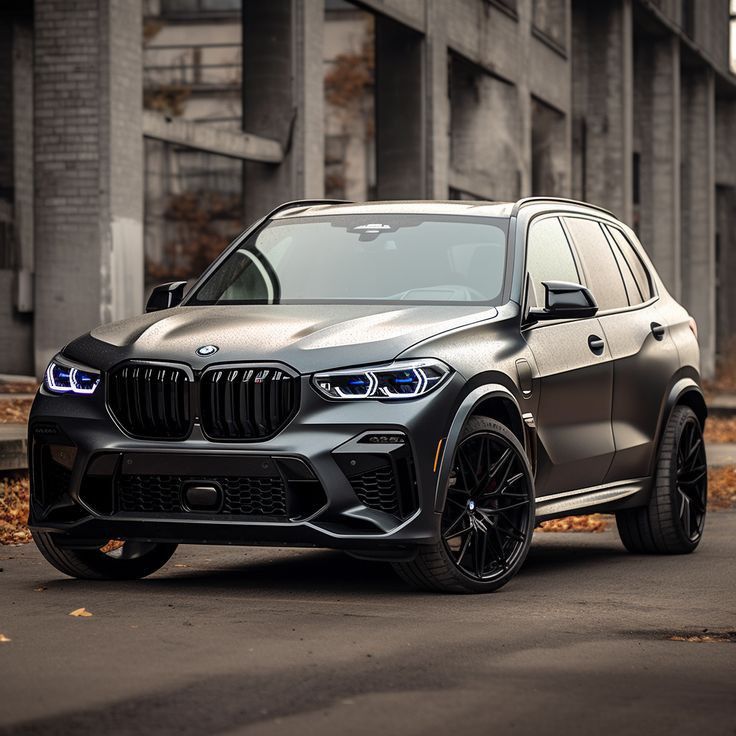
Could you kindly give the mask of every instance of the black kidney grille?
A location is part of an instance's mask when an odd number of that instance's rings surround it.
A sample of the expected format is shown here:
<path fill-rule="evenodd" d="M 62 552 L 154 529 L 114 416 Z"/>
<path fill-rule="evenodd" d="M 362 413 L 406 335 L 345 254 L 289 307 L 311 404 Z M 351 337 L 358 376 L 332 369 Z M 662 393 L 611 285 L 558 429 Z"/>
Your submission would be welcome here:
<path fill-rule="evenodd" d="M 226 367 L 205 372 L 200 379 L 200 420 L 204 434 L 213 439 L 235 440 L 263 439 L 279 432 L 291 418 L 297 407 L 297 380 L 285 371 L 272 367 Z"/>
<path fill-rule="evenodd" d="M 185 371 L 179 368 L 157 365 L 127 365 L 113 371 L 109 376 L 108 404 L 114 416 L 124 429 L 132 435 L 146 438 L 182 439 L 188 435 L 191 424 L 191 383 Z"/>
<path fill-rule="evenodd" d="M 186 509 L 182 506 L 181 491 L 184 483 L 200 480 L 205 483 L 209 481 L 216 481 L 222 489 L 223 503 L 218 515 L 251 516 L 287 519 L 287 491 L 284 481 L 278 476 L 256 477 L 216 476 L 200 479 L 188 476 L 170 475 L 125 475 L 119 476 L 117 492 L 119 512 L 150 514 L 185 513 Z"/>

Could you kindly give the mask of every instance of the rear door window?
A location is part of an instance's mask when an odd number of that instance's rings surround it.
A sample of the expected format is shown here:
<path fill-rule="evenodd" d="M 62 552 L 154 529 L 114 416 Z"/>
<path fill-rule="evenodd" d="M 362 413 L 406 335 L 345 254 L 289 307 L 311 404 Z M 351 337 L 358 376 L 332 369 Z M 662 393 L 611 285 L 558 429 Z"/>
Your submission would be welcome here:
<path fill-rule="evenodd" d="M 629 303 L 623 278 L 617 261 L 599 222 L 589 219 L 574 217 L 565 217 L 564 221 L 570 232 L 575 246 L 582 263 L 588 285 L 601 311 L 628 307 Z"/>

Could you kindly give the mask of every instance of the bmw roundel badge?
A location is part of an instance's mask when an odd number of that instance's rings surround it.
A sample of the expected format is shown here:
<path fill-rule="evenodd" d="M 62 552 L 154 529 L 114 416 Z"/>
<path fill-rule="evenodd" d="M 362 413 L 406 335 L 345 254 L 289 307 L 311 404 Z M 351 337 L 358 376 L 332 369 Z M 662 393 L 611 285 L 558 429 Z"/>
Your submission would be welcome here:
<path fill-rule="evenodd" d="M 196 353 L 201 356 L 208 356 L 213 354 L 217 352 L 219 348 L 214 345 L 205 345 L 200 347 L 196 351 Z"/>

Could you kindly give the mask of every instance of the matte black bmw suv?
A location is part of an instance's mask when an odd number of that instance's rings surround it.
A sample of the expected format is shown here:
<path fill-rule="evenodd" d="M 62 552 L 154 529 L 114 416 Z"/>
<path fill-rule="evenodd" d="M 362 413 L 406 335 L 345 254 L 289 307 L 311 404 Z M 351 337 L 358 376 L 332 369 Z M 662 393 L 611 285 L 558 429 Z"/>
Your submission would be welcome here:
<path fill-rule="evenodd" d="M 184 295 L 184 281 L 157 287 L 149 299 L 146 315 L 98 328 L 69 344 L 52 360 L 33 407 L 29 426 L 32 475 L 31 523 L 36 543 L 49 562 L 68 575 L 87 578 L 140 578 L 162 567 L 180 543 L 337 547 L 364 558 L 390 560 L 408 582 L 434 590 L 495 591 L 517 572 L 525 559 L 536 522 L 573 513 L 614 512 L 624 546 L 636 553 L 686 553 L 695 549 L 703 534 L 707 488 L 703 428 L 707 411 L 699 384 L 696 326 L 686 311 L 668 294 L 633 232 L 605 210 L 568 200 L 533 198 L 506 204 L 475 202 L 378 202 L 358 204 L 308 200 L 284 204 L 242 234 Z"/>

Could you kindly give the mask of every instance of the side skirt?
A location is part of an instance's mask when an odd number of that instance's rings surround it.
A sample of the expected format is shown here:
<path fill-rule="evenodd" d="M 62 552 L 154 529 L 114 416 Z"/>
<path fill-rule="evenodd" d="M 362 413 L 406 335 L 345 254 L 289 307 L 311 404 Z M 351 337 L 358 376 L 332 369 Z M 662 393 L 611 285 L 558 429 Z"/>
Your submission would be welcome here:
<path fill-rule="evenodd" d="M 645 505 L 649 499 L 652 477 L 645 477 L 625 481 L 621 481 L 570 491 L 540 497 L 536 499 L 536 522 L 573 514 L 592 513 L 607 513 L 628 508 Z"/>

